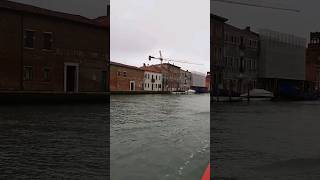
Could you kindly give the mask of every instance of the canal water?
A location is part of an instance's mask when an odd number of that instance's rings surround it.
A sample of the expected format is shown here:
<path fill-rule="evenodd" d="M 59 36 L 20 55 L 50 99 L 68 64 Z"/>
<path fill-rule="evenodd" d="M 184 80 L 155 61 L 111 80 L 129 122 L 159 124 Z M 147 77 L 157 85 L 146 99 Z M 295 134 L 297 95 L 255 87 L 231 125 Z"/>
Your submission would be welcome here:
<path fill-rule="evenodd" d="M 108 171 L 108 160 L 107 155 L 108 143 L 108 122 L 107 113 L 109 109 L 108 105 L 62 105 L 64 106 L 52 105 L 15 106 L 0 106 L 0 179 L 78 179 L 107 179 Z"/>
<path fill-rule="evenodd" d="M 319 141 L 320 135 L 320 101 L 310 101 L 308 102 L 261 102 L 239 103 L 215 103 L 211 105 L 211 127 L 212 135 L 211 139 L 213 144 L 212 150 L 212 156 L 214 160 L 214 175 L 215 179 L 250 180 L 271 180 L 279 179 L 283 180 L 320 179 L 320 145 Z"/>
<path fill-rule="evenodd" d="M 140 180 L 144 179 L 161 180 L 189 180 L 200 179 L 209 161 L 210 143 L 210 99 L 209 94 L 203 94 L 201 95 L 115 95 L 111 96 L 111 105 L 110 110 L 111 122 L 111 179 L 120 180 Z"/>

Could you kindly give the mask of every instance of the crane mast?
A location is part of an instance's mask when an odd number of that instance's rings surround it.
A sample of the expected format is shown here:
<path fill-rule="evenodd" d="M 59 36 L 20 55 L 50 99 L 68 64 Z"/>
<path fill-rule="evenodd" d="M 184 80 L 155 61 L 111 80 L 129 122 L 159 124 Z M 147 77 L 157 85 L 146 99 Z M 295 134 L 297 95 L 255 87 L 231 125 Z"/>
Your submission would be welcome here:
<path fill-rule="evenodd" d="M 202 65 L 204 64 L 193 63 L 186 61 L 180 60 L 176 60 L 167 58 L 163 58 L 162 52 L 160 49 L 159 54 L 160 56 L 159 57 L 149 56 L 148 58 L 150 62 L 152 59 L 156 59 L 160 60 L 160 61 L 162 65 L 164 60 L 170 62 L 174 62 L 187 64 L 198 65 Z"/>

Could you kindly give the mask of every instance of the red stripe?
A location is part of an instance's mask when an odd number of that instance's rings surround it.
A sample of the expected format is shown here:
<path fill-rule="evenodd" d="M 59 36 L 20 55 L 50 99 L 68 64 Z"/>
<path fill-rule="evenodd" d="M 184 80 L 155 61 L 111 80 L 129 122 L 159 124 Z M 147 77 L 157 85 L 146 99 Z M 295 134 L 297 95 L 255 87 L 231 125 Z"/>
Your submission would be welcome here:
<path fill-rule="evenodd" d="M 202 178 L 202 180 L 210 180 L 210 164 L 209 164 Z"/>

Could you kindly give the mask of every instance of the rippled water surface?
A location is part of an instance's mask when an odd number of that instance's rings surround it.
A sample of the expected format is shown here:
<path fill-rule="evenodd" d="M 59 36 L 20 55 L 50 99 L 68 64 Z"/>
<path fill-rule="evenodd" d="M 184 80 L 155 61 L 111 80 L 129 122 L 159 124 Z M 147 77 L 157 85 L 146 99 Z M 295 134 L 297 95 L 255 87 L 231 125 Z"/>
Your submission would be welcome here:
<path fill-rule="evenodd" d="M 210 110 L 209 95 L 205 94 L 203 95 L 128 95 L 111 96 L 111 179 L 122 180 L 140 180 L 144 179 L 161 180 L 192 180 L 200 178 L 209 161 L 210 128 L 209 127 Z"/>
<path fill-rule="evenodd" d="M 214 176 L 218 179 L 245 179 L 260 180 L 279 179 L 284 180 L 288 179 L 293 180 L 305 180 L 320 179 L 320 145 L 319 141 L 320 135 L 320 102 L 316 101 L 310 102 L 263 102 L 215 104 L 211 106 L 212 117 L 211 126 L 213 146 L 213 157 L 215 160 Z"/>
<path fill-rule="evenodd" d="M 107 149 L 109 143 L 107 138 L 108 132 L 108 122 L 107 113 L 109 109 L 107 105 L 69 105 L 61 106 L 38 105 L 36 106 L 0 106 L 0 179 L 76 179 L 106 179 L 108 166 Z"/>

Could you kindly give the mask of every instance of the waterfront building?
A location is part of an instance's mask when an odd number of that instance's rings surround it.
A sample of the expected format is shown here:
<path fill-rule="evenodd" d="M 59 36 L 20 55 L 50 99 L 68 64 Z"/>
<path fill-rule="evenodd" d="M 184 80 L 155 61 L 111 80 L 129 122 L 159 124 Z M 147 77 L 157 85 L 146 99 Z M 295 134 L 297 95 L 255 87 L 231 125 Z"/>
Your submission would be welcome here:
<path fill-rule="evenodd" d="M 180 81 L 179 86 L 180 84 L 178 91 L 186 91 L 190 89 L 191 85 L 191 72 L 190 72 L 187 70 L 180 69 Z"/>
<path fill-rule="evenodd" d="M 309 89 L 315 90 L 319 90 L 320 88 L 320 32 L 311 32 L 310 35 L 310 41 L 308 45 L 308 47 L 306 51 L 306 79 L 308 86 Z"/>
<path fill-rule="evenodd" d="M 211 92 L 217 91 L 219 87 L 222 88 L 223 76 L 223 72 L 224 66 L 223 62 L 224 58 L 224 30 L 225 22 L 229 20 L 226 18 L 212 14 L 210 16 L 210 54 L 211 52 L 210 63 L 211 63 L 210 68 L 212 81 L 211 85 L 213 90 L 215 90 Z"/>
<path fill-rule="evenodd" d="M 144 89 L 144 70 L 140 68 L 133 66 L 128 65 L 115 62 L 110 62 L 110 91 L 113 92 L 117 92 L 139 91 L 143 91 Z"/>
<path fill-rule="evenodd" d="M 207 72 L 206 79 L 206 88 L 207 88 L 210 93 L 211 91 L 211 73 L 209 72 Z"/>
<path fill-rule="evenodd" d="M 225 23 L 224 31 L 225 29 L 224 38 L 224 61 L 222 62 L 224 69 L 223 67 L 222 89 L 228 90 L 230 92 L 238 93 L 243 93 L 248 91 L 248 89 L 252 89 L 256 87 L 257 81 L 258 70 L 257 65 L 259 58 L 259 35 L 251 31 L 250 27 L 246 27 L 245 29 L 241 29 Z"/>
<path fill-rule="evenodd" d="M 150 67 L 155 67 L 159 69 L 160 69 L 161 72 L 163 77 L 163 90 L 166 91 L 178 91 L 180 88 L 180 84 L 181 82 L 180 77 L 181 71 L 181 67 L 179 67 L 169 63 L 161 63 L 163 64 L 150 65 Z"/>
<path fill-rule="evenodd" d="M 260 56 L 258 66 L 259 71 L 258 74 L 259 82 L 259 87 L 275 93 L 276 95 L 280 89 L 291 87 L 303 88 L 306 77 L 305 71 L 306 69 L 305 61 L 306 39 L 292 35 L 278 32 L 266 29 L 259 30 L 260 40 Z"/>
<path fill-rule="evenodd" d="M 144 65 L 141 69 L 145 70 L 144 71 L 144 83 L 143 87 L 145 91 L 162 91 L 162 80 L 163 82 L 161 70 L 157 68 L 153 67 L 149 67 Z"/>
<path fill-rule="evenodd" d="M 190 87 L 191 89 L 196 91 L 197 92 L 208 92 L 208 90 L 206 86 L 206 75 L 202 73 L 193 71 L 192 73 L 191 71 L 191 87 Z"/>
<path fill-rule="evenodd" d="M 89 19 L 81 16 L 58 12 L 4 0 L 0 1 L 0 37 L 1 41 L 0 46 L 0 91 L 38 91 L 61 92 L 101 92 L 108 91 L 108 74 L 109 48 L 109 16 L 93 19 Z"/>

